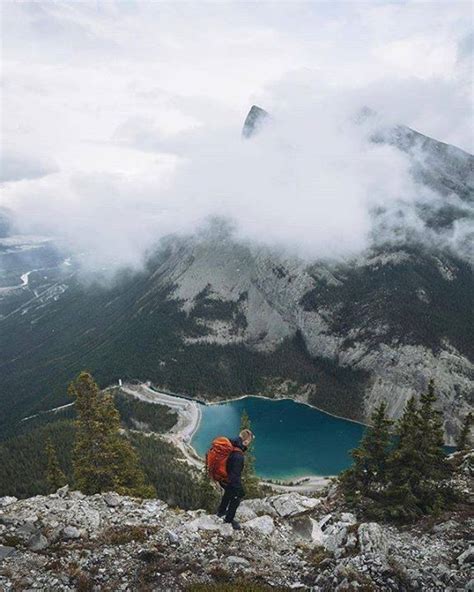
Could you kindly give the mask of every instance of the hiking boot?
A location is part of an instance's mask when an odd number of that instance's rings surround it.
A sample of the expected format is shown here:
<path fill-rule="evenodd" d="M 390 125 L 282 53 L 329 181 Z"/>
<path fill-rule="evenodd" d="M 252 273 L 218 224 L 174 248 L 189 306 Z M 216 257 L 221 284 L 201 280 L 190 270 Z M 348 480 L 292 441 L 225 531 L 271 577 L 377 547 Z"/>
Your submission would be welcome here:
<path fill-rule="evenodd" d="M 230 523 L 233 529 L 236 530 L 241 530 L 242 528 L 239 522 L 235 520 L 231 520 L 233 521 L 225 521 L 226 523 Z"/>

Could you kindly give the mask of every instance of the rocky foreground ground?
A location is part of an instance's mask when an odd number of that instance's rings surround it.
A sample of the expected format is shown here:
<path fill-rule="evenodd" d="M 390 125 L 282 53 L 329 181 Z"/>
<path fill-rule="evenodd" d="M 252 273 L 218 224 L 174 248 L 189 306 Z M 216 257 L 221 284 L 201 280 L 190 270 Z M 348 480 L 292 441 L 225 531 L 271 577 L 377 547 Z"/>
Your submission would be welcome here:
<path fill-rule="evenodd" d="M 313 498 L 291 493 L 245 501 L 238 512 L 244 529 L 237 532 L 217 518 L 202 511 L 185 511 L 170 507 L 160 500 L 139 500 L 110 493 L 86 496 L 65 486 L 55 494 L 18 501 L 14 498 L 0 498 L 0 590 L 83 591 L 174 591 L 192 589 L 193 584 L 236 582 L 255 582 L 288 589 L 324 591 L 433 590 L 474 590 L 473 568 L 474 547 L 469 539 L 474 531 L 474 520 L 468 511 L 459 511 L 446 517 L 403 529 L 371 522 L 358 522 L 353 513 L 341 511 L 341 502 L 331 491 L 327 497 Z"/>

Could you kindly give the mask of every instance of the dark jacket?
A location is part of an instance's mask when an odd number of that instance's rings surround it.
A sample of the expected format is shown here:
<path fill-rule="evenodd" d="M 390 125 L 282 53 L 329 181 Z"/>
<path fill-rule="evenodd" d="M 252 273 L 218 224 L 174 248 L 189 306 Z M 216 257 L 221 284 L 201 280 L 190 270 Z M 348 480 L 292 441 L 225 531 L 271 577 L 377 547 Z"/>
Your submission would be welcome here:
<path fill-rule="evenodd" d="M 242 439 L 239 437 L 235 439 L 231 439 L 231 443 L 242 451 L 233 451 L 228 457 L 226 466 L 228 477 L 227 484 L 232 487 L 242 488 L 241 477 L 244 465 L 244 452 L 247 448 L 242 444 Z"/>

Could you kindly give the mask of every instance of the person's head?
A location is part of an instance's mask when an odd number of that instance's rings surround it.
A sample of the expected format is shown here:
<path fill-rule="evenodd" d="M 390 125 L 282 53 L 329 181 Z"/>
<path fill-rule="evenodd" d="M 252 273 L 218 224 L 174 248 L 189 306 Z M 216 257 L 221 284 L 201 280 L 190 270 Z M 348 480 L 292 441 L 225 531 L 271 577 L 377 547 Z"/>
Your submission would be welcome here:
<path fill-rule="evenodd" d="M 247 447 L 249 446 L 254 437 L 253 433 L 248 429 L 244 429 L 240 432 L 239 436 L 241 439 L 244 446 Z"/>

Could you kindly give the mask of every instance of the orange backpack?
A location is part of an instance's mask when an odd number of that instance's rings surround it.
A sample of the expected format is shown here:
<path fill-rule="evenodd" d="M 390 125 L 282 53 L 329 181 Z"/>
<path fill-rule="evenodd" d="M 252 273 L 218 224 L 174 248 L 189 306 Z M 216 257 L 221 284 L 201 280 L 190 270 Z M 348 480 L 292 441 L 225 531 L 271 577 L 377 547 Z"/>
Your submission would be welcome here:
<path fill-rule="evenodd" d="M 227 437 L 221 436 L 213 440 L 210 448 L 206 454 L 206 466 L 209 477 L 215 481 L 219 482 L 227 480 L 227 461 L 230 454 L 235 451 L 242 453 L 242 451 L 239 447 L 235 447 Z"/>

